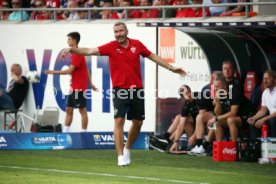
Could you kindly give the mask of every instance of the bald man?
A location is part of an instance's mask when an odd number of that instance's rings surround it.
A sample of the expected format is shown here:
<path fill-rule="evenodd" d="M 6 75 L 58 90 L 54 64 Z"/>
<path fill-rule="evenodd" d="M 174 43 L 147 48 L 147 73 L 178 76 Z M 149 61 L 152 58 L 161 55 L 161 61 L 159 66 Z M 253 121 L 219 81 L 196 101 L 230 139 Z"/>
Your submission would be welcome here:
<path fill-rule="evenodd" d="M 12 79 L 9 84 L 8 88 L 5 92 L 3 89 L 0 89 L 0 110 L 5 109 L 18 109 L 22 104 L 27 94 L 29 83 L 25 76 L 22 75 L 22 67 L 18 64 L 13 64 L 11 67 L 11 75 Z"/>

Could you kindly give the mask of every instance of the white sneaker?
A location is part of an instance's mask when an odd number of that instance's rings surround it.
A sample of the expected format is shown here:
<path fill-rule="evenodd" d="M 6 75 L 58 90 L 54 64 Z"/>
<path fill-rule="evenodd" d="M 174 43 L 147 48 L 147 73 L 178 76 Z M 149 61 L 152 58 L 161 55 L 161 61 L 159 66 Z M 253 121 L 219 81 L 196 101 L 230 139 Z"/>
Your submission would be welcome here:
<path fill-rule="evenodd" d="M 187 151 L 188 155 L 194 155 L 196 151 L 198 148 L 197 144 L 194 148 L 192 148 L 188 153 Z"/>
<path fill-rule="evenodd" d="M 127 165 L 131 163 L 131 159 L 130 156 L 131 158 L 130 150 L 124 147 L 123 152 L 125 164 Z"/>
<path fill-rule="evenodd" d="M 118 166 L 125 166 L 126 164 L 124 158 L 124 157 L 125 156 L 122 155 L 118 156 Z"/>
<path fill-rule="evenodd" d="M 202 156 L 206 155 L 205 150 L 201 144 L 199 147 L 197 146 L 198 147 L 193 150 L 194 155 L 201 156 Z"/>

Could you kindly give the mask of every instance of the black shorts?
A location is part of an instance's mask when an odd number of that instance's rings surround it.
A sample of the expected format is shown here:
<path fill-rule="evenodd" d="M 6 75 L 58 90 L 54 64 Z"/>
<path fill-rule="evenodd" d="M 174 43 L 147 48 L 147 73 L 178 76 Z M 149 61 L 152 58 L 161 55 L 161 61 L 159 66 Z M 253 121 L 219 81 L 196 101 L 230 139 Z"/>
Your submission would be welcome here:
<path fill-rule="evenodd" d="M 144 98 L 144 89 L 142 88 L 127 89 L 117 88 L 117 87 L 113 89 L 113 98 L 114 114 L 114 118 L 123 117 L 124 119 L 127 114 L 127 120 L 133 120 L 131 119 L 140 120 L 144 120 L 145 118 Z"/>
<path fill-rule="evenodd" d="M 73 91 L 75 92 L 70 92 L 70 93 L 67 97 L 67 107 L 80 108 L 86 107 L 86 100 L 83 94 L 83 91 Z"/>

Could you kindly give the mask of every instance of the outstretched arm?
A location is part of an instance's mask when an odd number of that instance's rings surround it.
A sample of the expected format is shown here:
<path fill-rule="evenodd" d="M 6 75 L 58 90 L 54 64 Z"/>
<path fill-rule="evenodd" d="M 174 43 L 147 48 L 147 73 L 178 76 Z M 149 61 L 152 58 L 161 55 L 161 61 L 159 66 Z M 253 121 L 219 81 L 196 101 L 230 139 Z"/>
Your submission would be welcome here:
<path fill-rule="evenodd" d="M 166 62 L 159 56 L 153 53 L 149 56 L 148 57 L 149 59 L 161 66 L 175 73 L 178 73 L 179 75 L 184 76 L 186 75 L 186 73 L 184 69 L 175 67 Z"/>
<path fill-rule="evenodd" d="M 70 74 L 75 70 L 75 67 L 73 65 L 69 65 L 71 66 L 67 69 L 65 70 L 45 70 L 44 73 L 47 74 L 59 74 L 63 75 Z"/>
<path fill-rule="evenodd" d="M 70 48 L 64 49 L 62 53 L 62 57 L 63 57 L 67 54 L 70 53 L 74 53 L 87 56 L 92 55 L 100 55 L 99 49 L 96 47 L 94 48 Z"/>

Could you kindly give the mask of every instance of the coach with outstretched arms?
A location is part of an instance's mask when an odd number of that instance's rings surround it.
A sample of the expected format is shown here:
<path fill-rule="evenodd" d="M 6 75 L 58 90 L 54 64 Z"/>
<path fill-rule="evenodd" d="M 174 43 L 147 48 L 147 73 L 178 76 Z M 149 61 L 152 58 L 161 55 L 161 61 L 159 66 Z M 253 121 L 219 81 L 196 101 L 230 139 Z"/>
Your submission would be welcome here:
<path fill-rule="evenodd" d="M 113 95 L 114 117 L 115 121 L 114 130 L 114 137 L 115 145 L 118 155 L 118 166 L 124 166 L 130 164 L 131 160 L 129 150 L 139 134 L 142 125 L 145 118 L 144 111 L 144 95 L 140 65 L 140 55 L 148 58 L 163 67 L 182 76 L 186 75 L 186 72 L 181 68 L 177 68 L 167 63 L 160 57 L 150 51 L 138 40 L 127 38 L 128 30 L 124 22 L 116 22 L 113 28 L 115 40 L 101 46 L 94 48 L 68 48 L 63 51 L 63 56 L 71 52 L 83 55 L 96 55 L 109 56 L 111 77 L 113 86 Z M 128 133 L 128 139 L 125 147 L 123 144 L 125 116 L 127 115 L 127 120 L 132 120 L 132 125 Z"/>

